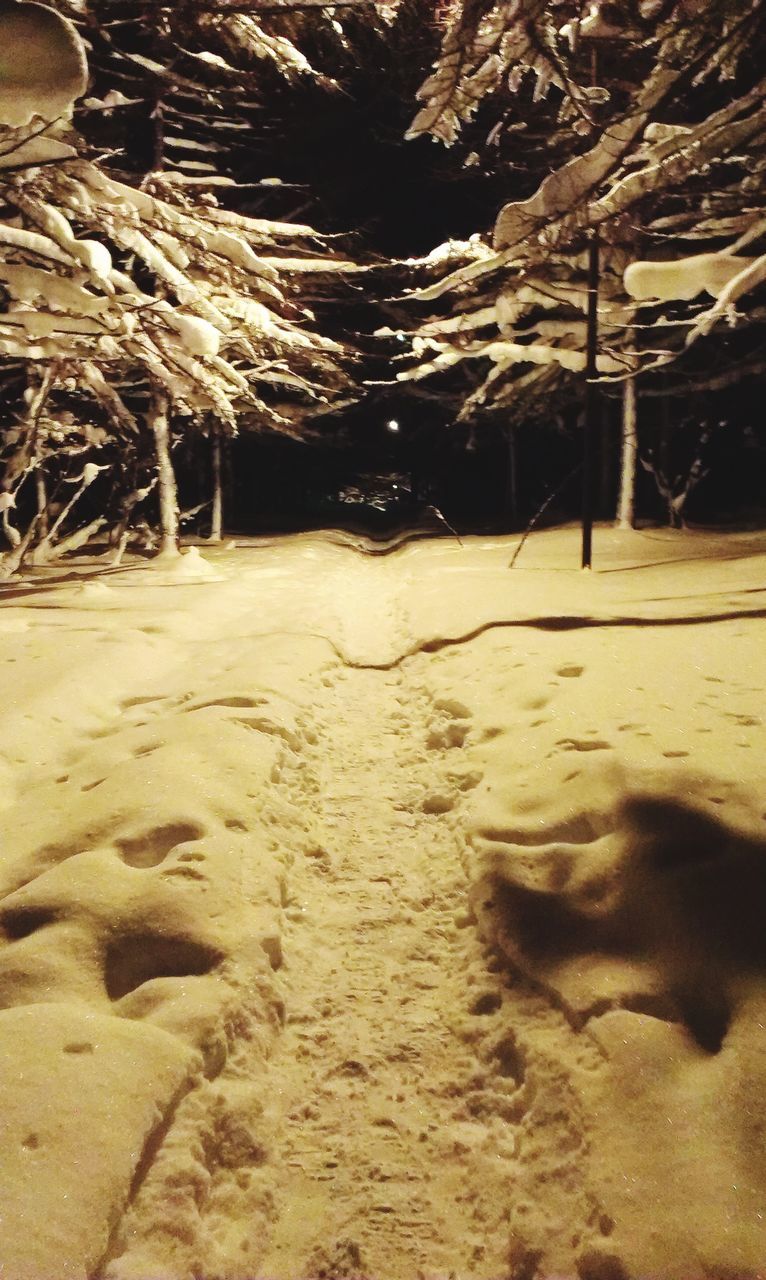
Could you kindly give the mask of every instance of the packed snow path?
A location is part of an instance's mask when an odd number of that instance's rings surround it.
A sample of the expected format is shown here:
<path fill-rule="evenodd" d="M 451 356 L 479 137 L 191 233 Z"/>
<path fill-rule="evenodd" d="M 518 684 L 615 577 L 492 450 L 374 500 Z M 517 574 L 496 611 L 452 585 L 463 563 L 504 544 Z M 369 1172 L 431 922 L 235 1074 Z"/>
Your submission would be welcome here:
<path fill-rule="evenodd" d="M 0 614 L 4 706 L 0 1061 L 5 1177 L 0 1257 L 3 1280 L 340 1280 L 493 1280 L 572 1275 L 587 1280 L 722 1273 L 758 1277 L 765 1250 L 766 1149 L 759 1124 L 764 1067 L 766 852 L 762 787 L 765 559 L 756 540 L 603 534 L 601 573 L 580 575 L 570 535 L 539 535 L 511 575 L 506 540 L 419 543 L 382 557 L 319 536 L 183 558 L 178 562 L 19 588 Z"/>
<path fill-rule="evenodd" d="M 482 1111 L 484 1065 L 458 1035 L 459 1020 L 477 1003 L 475 983 L 487 962 L 475 930 L 467 929 L 467 880 L 453 826 L 444 813 L 457 776 L 448 777 L 450 752 L 463 738 L 467 725 L 439 707 L 405 673 L 341 670 L 315 709 L 323 725 L 312 753 L 321 839 L 295 877 L 285 937 L 287 1027 L 270 1065 L 269 1084 L 283 1108 L 276 1150 L 281 1173 L 276 1186 L 277 1228 L 262 1274 L 282 1278 L 350 1273 L 370 1275 L 500 1275 L 507 1252 L 506 1207 L 513 1179 L 514 1134 L 490 1106 Z M 479 997 L 490 1009 L 503 1001 L 498 978 Z M 496 1087 L 509 1097 L 518 1087 L 516 1080 L 498 1079 Z"/>

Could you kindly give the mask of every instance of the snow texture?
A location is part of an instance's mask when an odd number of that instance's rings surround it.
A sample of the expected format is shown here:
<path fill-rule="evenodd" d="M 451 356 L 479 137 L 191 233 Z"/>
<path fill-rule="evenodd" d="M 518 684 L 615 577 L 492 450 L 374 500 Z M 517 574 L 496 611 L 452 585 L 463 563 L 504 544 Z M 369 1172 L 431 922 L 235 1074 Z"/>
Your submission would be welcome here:
<path fill-rule="evenodd" d="M 3 34 L 0 49 L 0 124 L 12 127 L 27 126 L 36 116 L 50 122 L 71 110 L 75 100 L 85 92 L 87 85 L 87 66 L 83 44 L 72 22 L 45 5 L 34 3 L 19 4 L 12 0 L 3 0 L 0 4 L 0 28 Z"/>
<path fill-rule="evenodd" d="M 190 316 L 177 312 L 170 317 L 170 323 L 177 331 L 186 350 L 193 356 L 215 356 L 219 354 L 221 343 L 221 334 L 214 326 L 199 317 Z"/>
<path fill-rule="evenodd" d="M 755 260 L 719 252 L 702 254 L 665 262 L 637 261 L 630 264 L 624 272 L 624 287 L 629 296 L 640 300 L 655 299 L 663 301 L 690 300 L 705 292 L 716 299 L 735 277 L 752 265 Z"/>
<path fill-rule="evenodd" d="M 532 535 L 510 571 L 515 538 L 405 541 L 377 555 L 347 535 L 303 535 L 106 570 L 95 559 L 43 570 L 8 594 L 0 619 L 0 792 L 5 836 L 0 871 L 0 1072 L 4 1175 L 0 1251 L 6 1280 L 268 1280 L 575 1277 L 592 1280 L 761 1275 L 766 1156 L 763 1134 L 766 864 L 762 770 L 764 751 L 763 537 L 597 531 L 595 572 L 582 574 L 573 530 Z"/>
<path fill-rule="evenodd" d="M 74 158 L 77 154 L 75 148 L 56 139 L 41 136 L 28 138 L 19 137 L 14 146 L 6 146 L 0 157 L 0 170 L 10 168 L 16 169 L 25 166 L 34 166 Z"/>

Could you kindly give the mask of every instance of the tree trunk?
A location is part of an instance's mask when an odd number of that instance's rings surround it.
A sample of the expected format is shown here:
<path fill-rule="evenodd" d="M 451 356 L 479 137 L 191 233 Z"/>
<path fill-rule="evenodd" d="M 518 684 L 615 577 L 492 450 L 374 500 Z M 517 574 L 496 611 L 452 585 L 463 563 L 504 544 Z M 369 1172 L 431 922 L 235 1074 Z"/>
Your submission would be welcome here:
<path fill-rule="evenodd" d="M 35 471 L 35 488 L 38 519 L 38 531 L 41 539 L 46 539 L 49 529 L 46 481 L 39 454 Z"/>
<path fill-rule="evenodd" d="M 149 421 L 154 437 L 158 476 L 161 539 L 160 554 L 169 555 L 178 554 L 179 518 L 179 509 L 177 487 L 170 451 L 170 435 L 168 419 L 168 398 L 164 392 L 155 391 L 152 395 L 149 411 Z"/>
<path fill-rule="evenodd" d="M 31 395 L 29 402 L 27 421 L 30 428 L 30 433 L 27 446 L 29 459 L 33 460 L 37 515 L 35 536 L 43 540 L 47 538 L 49 531 L 49 522 L 47 488 L 43 464 L 43 456 L 40 421 L 56 377 L 56 367 L 55 362 L 46 367 L 38 383 L 31 370 L 29 376 L 29 391 Z"/>
<path fill-rule="evenodd" d="M 91 522 L 77 530 L 57 544 L 48 553 L 45 558 L 45 563 L 56 561 L 72 551 L 77 550 L 86 545 L 103 527 L 106 523 L 106 517 L 97 517 Z"/>
<path fill-rule="evenodd" d="M 34 549 L 32 560 L 35 565 L 42 565 L 57 557 L 61 552 L 53 552 L 58 532 L 88 486 L 88 481 L 83 479 L 68 502 L 63 506 L 52 525 Z"/>
<path fill-rule="evenodd" d="M 129 531 L 126 526 L 122 531 L 117 542 L 111 558 L 110 563 L 113 567 L 118 567 L 121 563 L 128 545 L 129 535 Z"/>
<path fill-rule="evenodd" d="M 36 534 L 37 522 L 37 516 L 31 522 L 26 532 L 17 545 L 9 552 L 5 553 L 0 561 L 0 580 L 8 579 L 19 570 L 24 559 Z"/>
<path fill-rule="evenodd" d="M 637 422 L 637 384 L 635 375 L 627 379 L 623 384 L 621 457 L 620 474 L 620 487 L 617 516 L 617 523 L 619 528 L 633 528 L 635 524 L 635 499 L 638 453 Z"/>
<path fill-rule="evenodd" d="M 584 422 L 582 468 L 582 543 L 581 566 L 584 570 L 592 567 L 592 533 L 594 514 L 594 466 L 596 447 L 596 433 L 599 402 L 597 357 L 598 347 L 598 307 L 600 276 L 599 238 L 598 229 L 592 228 L 590 234 L 588 253 L 588 286 L 586 328 L 587 332 L 586 357 L 585 418 Z"/>
<path fill-rule="evenodd" d="M 216 543 L 221 543 L 223 532 L 223 503 L 222 480 L 222 440 L 220 431 L 217 427 L 212 430 L 211 440 L 212 484 L 213 489 L 212 498 L 212 515 L 210 541 Z"/>

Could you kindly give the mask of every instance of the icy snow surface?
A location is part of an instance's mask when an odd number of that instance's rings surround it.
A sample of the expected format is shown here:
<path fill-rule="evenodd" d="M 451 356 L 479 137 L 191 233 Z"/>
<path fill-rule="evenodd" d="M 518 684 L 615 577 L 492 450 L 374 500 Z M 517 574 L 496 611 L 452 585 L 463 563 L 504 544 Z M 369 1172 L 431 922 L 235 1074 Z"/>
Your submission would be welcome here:
<path fill-rule="evenodd" d="M 343 534 L 287 538 L 106 571 L 85 560 L 8 587 L 0 615 L 3 841 L 0 964 L 3 1187 L 0 1246 L 2 1280 L 403 1280 L 761 1276 L 766 1255 L 766 1145 L 764 1140 L 766 805 L 763 793 L 766 563 L 763 537 L 596 531 L 596 572 L 580 573 L 573 529 L 533 535 L 509 572 L 515 539 L 422 540 L 369 554 Z"/>

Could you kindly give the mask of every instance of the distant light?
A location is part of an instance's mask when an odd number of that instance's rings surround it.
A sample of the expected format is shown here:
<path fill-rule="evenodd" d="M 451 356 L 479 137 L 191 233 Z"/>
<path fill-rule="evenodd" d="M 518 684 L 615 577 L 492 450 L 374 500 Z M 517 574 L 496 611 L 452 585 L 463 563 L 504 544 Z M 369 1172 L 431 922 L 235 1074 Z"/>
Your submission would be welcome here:
<path fill-rule="evenodd" d="M 386 423 L 386 429 L 393 433 L 398 433 L 400 429 L 399 421 L 392 419 Z"/>

